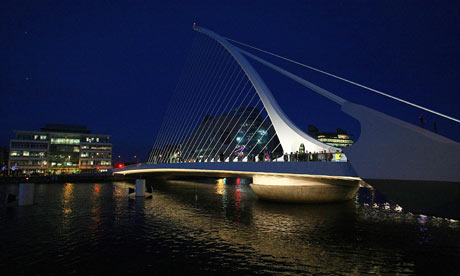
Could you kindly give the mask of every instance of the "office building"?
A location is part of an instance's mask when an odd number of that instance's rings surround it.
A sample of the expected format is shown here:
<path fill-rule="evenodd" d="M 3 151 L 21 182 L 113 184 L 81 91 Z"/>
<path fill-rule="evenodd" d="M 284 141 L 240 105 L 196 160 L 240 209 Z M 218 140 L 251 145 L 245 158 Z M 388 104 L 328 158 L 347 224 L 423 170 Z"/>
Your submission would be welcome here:
<path fill-rule="evenodd" d="M 32 174 L 42 174 L 46 175 L 55 174 L 63 174 L 105 172 L 111 168 L 112 162 L 112 145 L 109 141 L 111 135 L 93 134 L 84 126 L 52 124 L 48 124 L 39 131 L 25 131 L 19 130 L 15 131 L 16 137 L 10 141 L 10 153 L 8 167 L 13 175 Z"/>
<path fill-rule="evenodd" d="M 339 128 L 337 128 L 337 132 L 320 132 L 318 128 L 313 125 L 309 125 L 308 128 L 308 134 L 312 137 L 328 145 L 339 148 L 344 148 L 353 145 L 354 142 L 351 134 L 348 134 L 346 130 Z"/>

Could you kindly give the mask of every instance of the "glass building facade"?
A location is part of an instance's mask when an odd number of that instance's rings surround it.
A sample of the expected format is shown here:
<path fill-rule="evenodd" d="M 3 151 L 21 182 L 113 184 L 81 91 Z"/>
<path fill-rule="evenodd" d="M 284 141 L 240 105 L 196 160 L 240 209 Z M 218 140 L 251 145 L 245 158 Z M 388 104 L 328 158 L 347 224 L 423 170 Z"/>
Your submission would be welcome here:
<path fill-rule="evenodd" d="M 66 125 L 48 124 L 39 131 L 15 131 L 17 138 L 10 140 L 10 149 L 8 167 L 10 174 L 39 174 L 44 175 L 63 174 L 105 172 L 111 168 L 112 162 L 112 146 L 109 135 L 93 134 L 84 126 Z"/>

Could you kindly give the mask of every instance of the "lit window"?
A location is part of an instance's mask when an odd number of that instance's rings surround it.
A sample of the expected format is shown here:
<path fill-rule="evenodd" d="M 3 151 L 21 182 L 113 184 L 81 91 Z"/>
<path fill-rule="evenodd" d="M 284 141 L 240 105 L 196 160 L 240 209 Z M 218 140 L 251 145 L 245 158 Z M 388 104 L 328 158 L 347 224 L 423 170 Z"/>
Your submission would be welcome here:
<path fill-rule="evenodd" d="M 51 144 L 80 144 L 80 140 L 79 139 L 65 138 L 51 138 Z"/>
<path fill-rule="evenodd" d="M 29 151 L 24 151 L 23 154 L 23 156 L 29 156 L 30 155 Z"/>

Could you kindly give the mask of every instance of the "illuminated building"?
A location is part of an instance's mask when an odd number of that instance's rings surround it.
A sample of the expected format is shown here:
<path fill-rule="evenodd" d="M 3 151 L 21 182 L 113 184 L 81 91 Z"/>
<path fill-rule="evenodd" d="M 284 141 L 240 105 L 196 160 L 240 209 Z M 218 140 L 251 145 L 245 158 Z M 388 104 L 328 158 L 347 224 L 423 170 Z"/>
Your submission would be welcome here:
<path fill-rule="evenodd" d="M 111 168 L 112 160 L 112 145 L 109 141 L 111 135 L 93 134 L 84 126 L 48 124 L 39 131 L 15 131 L 16 137 L 15 139 L 10 140 L 10 156 L 8 164 L 8 168 L 15 174 L 64 174 L 98 172 L 105 172 Z"/>
<path fill-rule="evenodd" d="M 240 107 L 222 115 L 211 116 L 207 115 L 195 131 L 181 143 L 181 147 L 185 146 L 184 151 L 190 153 L 184 157 L 191 156 L 201 161 L 208 160 L 206 161 L 215 160 L 221 153 L 225 159 L 229 157 L 236 161 L 237 156 L 245 157 L 250 153 L 255 156 L 264 149 L 273 150 L 279 143 L 278 137 L 272 140 L 269 139 L 275 135 L 273 128 L 270 128 L 270 123 L 263 120 L 260 114 L 260 110 L 254 107 Z M 281 148 L 278 148 L 281 155 Z M 221 126 L 229 126 L 227 127 L 219 127 Z"/>
<path fill-rule="evenodd" d="M 347 133 L 347 131 L 343 130 L 345 129 L 337 128 L 337 132 L 321 132 L 314 126 L 309 124 L 308 129 L 308 134 L 314 138 L 328 145 L 333 146 L 339 148 L 344 148 L 353 145 L 354 142 L 351 137 L 352 135 Z"/>

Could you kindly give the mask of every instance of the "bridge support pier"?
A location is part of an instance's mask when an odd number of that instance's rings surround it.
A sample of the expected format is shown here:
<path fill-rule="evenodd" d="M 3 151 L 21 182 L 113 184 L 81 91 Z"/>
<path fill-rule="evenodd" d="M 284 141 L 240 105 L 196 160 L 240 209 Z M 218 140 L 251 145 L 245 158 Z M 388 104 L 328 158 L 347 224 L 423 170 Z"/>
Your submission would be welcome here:
<path fill-rule="evenodd" d="M 135 189 L 136 197 L 144 197 L 145 195 L 146 190 L 145 179 L 137 179 L 136 182 L 136 187 Z"/>
<path fill-rule="evenodd" d="M 273 201 L 305 203 L 321 203 L 347 201 L 353 198 L 359 188 L 359 178 L 351 177 L 347 178 L 343 177 L 297 176 L 271 175 L 254 175 L 252 184 L 250 185 L 253 190 L 260 198 Z"/>
<path fill-rule="evenodd" d="M 34 196 L 35 184 L 33 183 L 20 183 L 19 186 L 18 205 L 21 206 L 32 205 L 34 201 Z"/>

